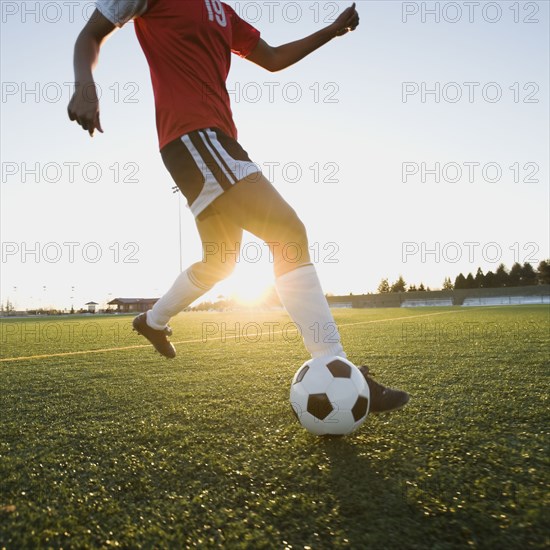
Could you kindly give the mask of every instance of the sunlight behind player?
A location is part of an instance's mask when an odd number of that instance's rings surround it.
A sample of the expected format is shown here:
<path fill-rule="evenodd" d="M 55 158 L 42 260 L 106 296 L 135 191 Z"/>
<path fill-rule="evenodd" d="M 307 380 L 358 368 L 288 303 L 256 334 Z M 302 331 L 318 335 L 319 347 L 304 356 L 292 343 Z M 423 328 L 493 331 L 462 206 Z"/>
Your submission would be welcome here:
<path fill-rule="evenodd" d="M 243 270 L 238 268 L 234 275 L 227 280 L 228 286 L 232 291 L 231 297 L 241 305 L 249 306 L 250 307 L 260 305 L 268 295 L 272 287 L 268 277 L 264 276 L 262 266 L 244 266 Z M 270 265 L 265 268 L 269 271 Z"/>

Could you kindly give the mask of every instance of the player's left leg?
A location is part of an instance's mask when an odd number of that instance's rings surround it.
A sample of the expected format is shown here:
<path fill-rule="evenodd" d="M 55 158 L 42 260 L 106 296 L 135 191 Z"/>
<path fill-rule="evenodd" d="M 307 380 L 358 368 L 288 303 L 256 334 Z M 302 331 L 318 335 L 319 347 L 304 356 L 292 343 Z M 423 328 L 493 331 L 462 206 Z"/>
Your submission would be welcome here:
<path fill-rule="evenodd" d="M 156 302 L 152 309 L 135 318 L 133 324 L 136 331 L 146 337 L 160 354 L 169 358 L 175 357 L 176 353 L 174 346 L 168 341 L 167 336 L 171 335 L 171 330 L 168 326 L 169 320 L 209 290 L 217 283 L 230 275 L 234 269 L 237 261 L 242 234 L 242 229 L 220 215 L 216 214 L 196 220 L 198 232 L 201 238 L 203 251 L 203 258 L 201 262 L 197 262 L 181 273 L 166 294 Z"/>
<path fill-rule="evenodd" d="M 219 282 L 229 276 L 233 271 L 237 261 L 242 234 L 242 229 L 220 215 L 212 215 L 205 218 L 200 218 L 195 221 L 202 242 L 203 254 L 202 261 L 196 263 L 180 274 L 168 292 L 156 303 L 148 314 L 148 324 L 159 331 L 165 328 L 170 319 L 203 295 Z"/>

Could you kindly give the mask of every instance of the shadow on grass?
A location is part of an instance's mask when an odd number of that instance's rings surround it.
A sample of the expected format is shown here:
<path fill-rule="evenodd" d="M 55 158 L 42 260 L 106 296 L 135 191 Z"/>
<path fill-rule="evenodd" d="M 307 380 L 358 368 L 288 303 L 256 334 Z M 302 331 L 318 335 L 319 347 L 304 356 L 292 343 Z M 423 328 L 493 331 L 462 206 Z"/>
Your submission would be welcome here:
<path fill-rule="evenodd" d="M 407 543 L 419 537 L 421 527 L 419 523 L 422 519 L 420 511 L 411 507 L 406 500 L 402 480 L 393 475 L 400 467 L 394 457 L 389 463 L 379 460 L 374 461 L 369 458 L 369 450 L 364 448 L 364 440 L 341 437 L 325 437 L 318 442 L 323 447 L 330 465 L 331 490 L 333 499 L 338 502 L 341 526 L 352 548 L 367 547 L 371 548 L 398 547 L 407 547 Z"/>
<path fill-rule="evenodd" d="M 330 463 L 331 487 L 334 499 L 338 502 L 341 527 L 352 548 L 386 548 L 390 547 L 407 548 L 423 548 L 437 546 L 445 538 L 446 548 L 466 543 L 457 526 L 447 526 L 447 533 L 442 537 L 442 525 L 425 516 L 421 506 L 408 498 L 406 474 L 408 461 L 406 456 L 398 452 L 392 454 L 386 458 L 376 456 L 378 445 L 363 438 L 348 438 L 335 437 L 321 439 L 319 443 L 324 450 Z"/>

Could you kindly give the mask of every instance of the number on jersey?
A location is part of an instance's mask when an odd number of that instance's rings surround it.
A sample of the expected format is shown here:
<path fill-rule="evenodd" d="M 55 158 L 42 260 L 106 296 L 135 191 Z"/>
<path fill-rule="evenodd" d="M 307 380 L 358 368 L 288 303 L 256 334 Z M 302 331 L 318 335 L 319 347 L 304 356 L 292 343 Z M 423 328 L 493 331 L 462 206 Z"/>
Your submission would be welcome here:
<path fill-rule="evenodd" d="M 226 27 L 227 23 L 226 16 L 223 6 L 220 0 L 204 0 L 205 2 L 208 13 L 208 17 L 210 21 L 215 21 L 222 27 Z"/>

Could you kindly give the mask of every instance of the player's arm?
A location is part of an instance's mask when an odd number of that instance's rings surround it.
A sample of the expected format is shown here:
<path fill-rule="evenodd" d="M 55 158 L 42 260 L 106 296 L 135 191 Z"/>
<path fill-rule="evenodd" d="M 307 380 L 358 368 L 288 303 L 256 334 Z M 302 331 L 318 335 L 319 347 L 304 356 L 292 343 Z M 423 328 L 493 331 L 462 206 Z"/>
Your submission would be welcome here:
<path fill-rule="evenodd" d="M 351 31 L 355 30 L 359 23 L 359 16 L 355 8 L 355 2 L 353 5 L 342 12 L 338 18 L 329 26 L 303 39 L 276 47 L 271 46 L 262 39 L 259 40 L 258 44 L 255 48 L 246 58 L 251 61 L 272 72 L 279 71 L 288 67 L 299 61 L 337 36 L 341 36 Z"/>
<path fill-rule="evenodd" d="M 93 71 L 97 64 L 101 46 L 107 38 L 117 27 L 96 9 L 88 22 L 76 40 L 74 51 L 75 92 L 68 106 L 69 118 L 77 123 L 93 137 L 95 129 L 102 131 L 99 113 L 99 101 L 93 75 Z"/>

